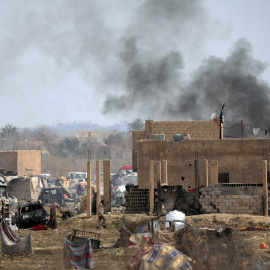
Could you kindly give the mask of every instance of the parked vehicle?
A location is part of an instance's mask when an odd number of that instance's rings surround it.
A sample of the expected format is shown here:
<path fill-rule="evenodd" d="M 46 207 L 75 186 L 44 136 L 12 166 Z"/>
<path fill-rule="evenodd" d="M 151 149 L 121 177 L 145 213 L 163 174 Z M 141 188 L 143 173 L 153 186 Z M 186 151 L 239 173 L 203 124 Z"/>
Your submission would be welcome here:
<path fill-rule="evenodd" d="M 73 182 L 77 182 L 81 180 L 86 180 L 87 178 L 87 173 L 85 172 L 77 172 L 79 173 L 75 173 L 73 176 L 72 180 Z"/>
<path fill-rule="evenodd" d="M 52 204 L 56 202 L 57 203 L 63 206 L 65 205 L 65 202 L 63 188 L 61 187 L 52 187 L 48 188 L 42 189 L 40 196 L 40 200 L 45 204 L 50 203 Z"/>
<path fill-rule="evenodd" d="M 36 201 L 32 200 L 24 203 L 18 206 L 18 213 L 16 219 L 16 223 L 19 228 L 27 228 L 39 225 L 46 225 L 48 220 L 48 216 L 46 211 L 43 207 L 40 201 Z"/>
<path fill-rule="evenodd" d="M 67 178 L 68 178 L 72 179 L 73 177 L 77 172 L 69 172 Z"/>

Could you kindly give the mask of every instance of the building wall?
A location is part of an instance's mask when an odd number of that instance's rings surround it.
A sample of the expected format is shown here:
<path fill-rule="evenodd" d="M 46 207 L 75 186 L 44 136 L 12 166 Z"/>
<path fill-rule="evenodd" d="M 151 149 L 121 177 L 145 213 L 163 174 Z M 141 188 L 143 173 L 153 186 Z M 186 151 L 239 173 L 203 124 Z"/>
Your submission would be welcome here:
<path fill-rule="evenodd" d="M 146 139 L 145 131 L 132 131 L 132 166 L 133 172 L 137 172 L 137 142 L 141 140 Z"/>
<path fill-rule="evenodd" d="M 221 213 L 240 214 L 263 215 L 263 187 L 255 184 L 250 185 L 246 184 L 240 185 L 238 184 L 237 186 L 225 184 L 225 185 L 219 184 L 215 185 L 212 185 L 207 188 L 200 188 L 201 195 L 199 200 L 201 205 L 201 213 Z"/>
<path fill-rule="evenodd" d="M 173 134 L 189 134 L 191 140 L 201 140 L 220 139 L 220 120 L 200 121 L 161 121 L 145 120 L 145 133 L 147 139 L 150 134 L 165 134 L 165 139 L 169 141 L 173 139 Z"/>
<path fill-rule="evenodd" d="M 0 167 L 1 171 L 2 169 L 6 171 L 13 171 L 15 175 L 16 173 L 17 175 L 17 152 L 15 151 L 0 151 Z"/>
<path fill-rule="evenodd" d="M 227 139 L 223 140 L 184 140 L 178 143 L 171 141 L 166 141 L 144 140 L 138 142 L 137 158 L 138 170 L 138 182 L 139 188 L 148 188 L 149 184 L 149 169 L 150 157 L 156 161 L 167 160 L 167 171 L 168 185 L 182 185 L 183 188 L 194 187 L 195 183 L 195 172 L 194 165 L 195 153 L 197 153 L 199 162 L 199 175 L 201 185 L 205 183 L 205 178 L 204 174 L 205 170 L 204 159 L 208 160 L 208 171 L 210 176 L 210 160 L 218 160 L 218 173 L 229 173 L 229 183 L 262 183 L 262 160 L 268 160 L 268 171 L 270 171 L 270 139 Z M 157 181 L 157 174 L 155 174 L 155 184 Z"/>
<path fill-rule="evenodd" d="M 18 167 L 18 175 L 21 176 L 40 175 L 41 175 L 41 152 L 38 150 L 29 150 L 27 151 L 17 151 L 18 155 L 17 165 Z"/>
<path fill-rule="evenodd" d="M 41 192 L 41 189 L 38 184 L 39 179 L 36 177 L 30 177 L 32 178 L 28 178 L 21 180 L 22 179 L 17 179 L 11 180 L 8 184 L 9 187 L 11 191 L 11 194 L 17 198 L 19 200 L 38 200 L 39 196 Z"/>
<path fill-rule="evenodd" d="M 148 139 L 151 134 L 165 134 L 165 140 L 173 140 L 173 135 L 178 134 L 190 134 L 190 140 L 207 140 L 218 139 L 223 138 L 223 128 L 220 132 L 220 120 L 200 121 L 161 121 L 145 120 L 145 131 L 133 131 L 132 134 L 133 141 L 132 142 L 132 161 L 133 171 L 136 172 L 137 170 L 137 152 L 138 148 L 136 143 L 141 140 Z"/>

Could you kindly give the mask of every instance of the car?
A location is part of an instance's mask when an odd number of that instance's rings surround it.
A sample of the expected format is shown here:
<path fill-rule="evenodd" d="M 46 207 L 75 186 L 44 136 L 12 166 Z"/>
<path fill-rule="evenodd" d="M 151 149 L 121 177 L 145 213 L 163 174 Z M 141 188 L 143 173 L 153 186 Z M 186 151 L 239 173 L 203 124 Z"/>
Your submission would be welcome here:
<path fill-rule="evenodd" d="M 45 188 L 41 190 L 41 193 L 39 198 L 43 203 L 48 204 L 58 203 L 59 205 L 64 206 L 65 204 L 65 200 L 64 193 L 65 195 L 65 190 L 64 188 L 59 186 L 54 186 L 56 187 Z"/>
<path fill-rule="evenodd" d="M 73 182 L 77 182 L 81 180 L 86 180 L 87 178 L 87 173 L 85 172 L 77 172 L 79 173 L 75 173 L 73 176 L 72 180 Z"/>
<path fill-rule="evenodd" d="M 48 216 L 47 212 L 43 207 L 40 201 L 32 200 L 30 201 L 24 202 L 24 203 L 18 206 L 18 212 L 16 218 L 16 225 L 20 228 L 27 228 L 39 225 L 46 225 L 48 220 Z"/>

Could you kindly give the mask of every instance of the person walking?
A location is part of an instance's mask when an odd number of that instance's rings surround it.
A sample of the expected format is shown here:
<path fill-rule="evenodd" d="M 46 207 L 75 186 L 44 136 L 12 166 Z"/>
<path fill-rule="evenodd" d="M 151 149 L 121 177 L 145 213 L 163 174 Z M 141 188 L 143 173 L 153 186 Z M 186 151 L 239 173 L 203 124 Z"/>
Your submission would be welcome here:
<path fill-rule="evenodd" d="M 106 227 L 105 222 L 106 224 L 106 219 L 104 215 L 104 210 L 105 202 L 103 199 L 98 206 L 98 222 L 97 227 L 98 229 L 102 229 L 102 227 L 104 228 Z"/>

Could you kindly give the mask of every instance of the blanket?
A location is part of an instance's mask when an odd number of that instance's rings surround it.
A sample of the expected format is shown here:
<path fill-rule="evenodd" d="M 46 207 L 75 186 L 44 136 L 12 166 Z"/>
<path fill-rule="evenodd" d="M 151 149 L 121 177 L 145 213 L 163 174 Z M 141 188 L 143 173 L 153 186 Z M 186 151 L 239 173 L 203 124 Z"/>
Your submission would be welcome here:
<path fill-rule="evenodd" d="M 93 256 L 91 244 L 91 240 L 87 237 L 83 242 L 79 243 L 75 243 L 71 242 L 66 239 L 64 239 L 65 251 L 65 255 L 70 265 L 77 268 L 84 269 L 84 268 L 88 269 L 92 269 L 93 267 Z"/>
<path fill-rule="evenodd" d="M 152 246 L 149 253 L 142 255 L 142 260 L 151 263 L 159 269 L 164 269 L 183 270 L 190 270 L 193 268 L 192 267 L 187 260 L 185 255 L 171 246 L 163 245 L 156 245 Z"/>
<path fill-rule="evenodd" d="M 28 254 L 32 254 L 32 241 L 31 234 L 30 234 L 24 238 L 20 238 L 11 228 L 6 222 L 2 221 L 0 227 L 1 245 L 1 249 L 4 254 L 24 254 L 22 253 Z"/>

